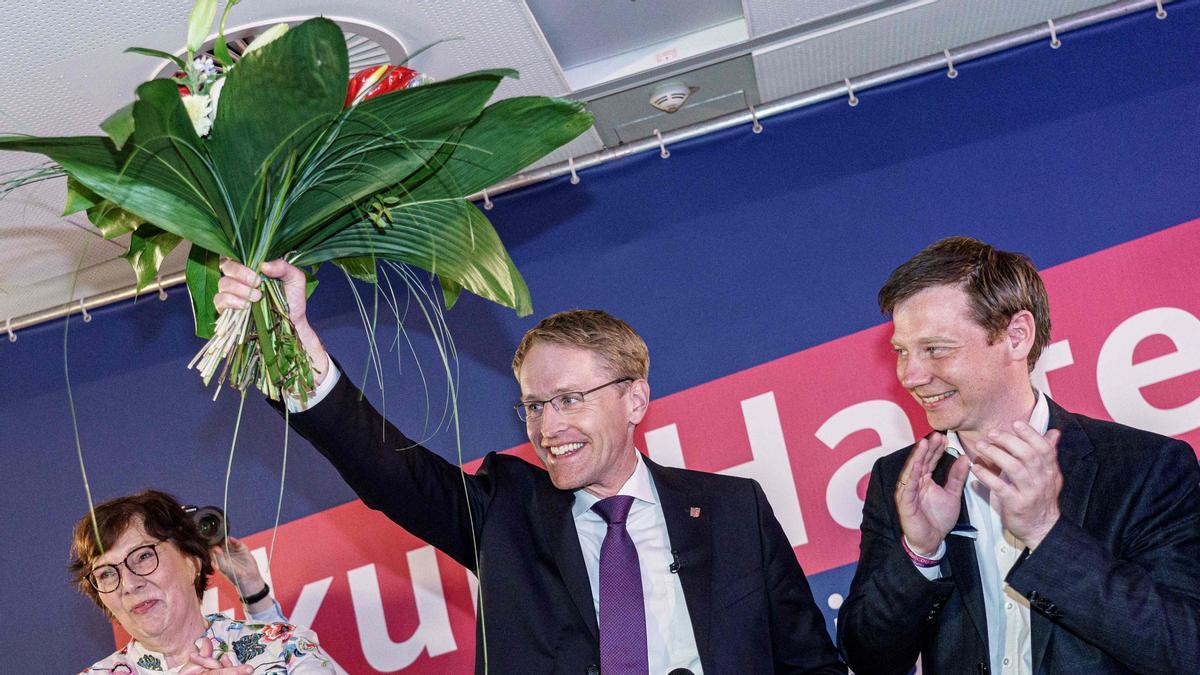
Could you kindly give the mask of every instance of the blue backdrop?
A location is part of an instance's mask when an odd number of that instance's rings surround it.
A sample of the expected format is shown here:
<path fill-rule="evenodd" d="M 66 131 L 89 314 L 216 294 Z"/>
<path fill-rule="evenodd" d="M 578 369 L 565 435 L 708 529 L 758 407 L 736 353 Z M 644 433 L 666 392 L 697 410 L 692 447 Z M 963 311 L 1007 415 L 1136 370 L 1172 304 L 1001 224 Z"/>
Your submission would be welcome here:
<path fill-rule="evenodd" d="M 467 460 L 523 442 L 523 430 L 508 405 L 519 395 L 508 365 L 520 335 L 544 314 L 572 307 L 602 307 L 634 324 L 651 347 L 653 394 L 669 394 L 880 323 L 874 295 L 889 270 L 938 236 L 963 233 L 1030 254 L 1039 267 L 1051 266 L 1200 216 L 1200 0 L 1171 3 L 1165 22 L 1145 12 L 1064 36 L 1061 50 L 1040 42 L 960 66 L 957 80 L 935 73 L 862 93 L 855 109 L 841 99 L 766 120 L 761 136 L 741 127 L 672 147 L 668 161 L 651 152 L 583 172 L 579 186 L 561 179 L 498 198 L 489 214 L 533 291 L 535 315 L 526 319 L 467 296 L 448 314 L 461 360 L 463 435 Z M 66 352 L 86 464 L 97 501 L 151 486 L 165 489 L 192 503 L 220 503 L 238 396 L 227 390 L 215 404 L 186 363 L 197 348 L 186 293 L 179 287 L 162 303 L 154 295 L 94 312 L 90 324 L 72 318 Z M 112 633 L 99 612 L 69 586 L 65 570 L 71 526 L 87 510 L 70 424 L 64 369 L 64 329 L 61 321 L 21 332 L 17 343 L 0 342 L 0 443 L 3 458 L 2 631 L 9 645 L 0 671 L 73 672 L 112 650 Z M 262 531 L 272 525 L 284 422 L 255 394 L 247 398 L 229 498 L 234 532 Z M 368 348 L 351 294 L 341 274 L 326 268 L 313 301 L 313 322 L 352 378 L 361 382 Z M 353 499 L 354 495 L 309 447 L 293 438 L 283 519 L 292 520 Z M 427 401 L 408 356 L 399 375 L 389 355 L 386 408 L 402 427 L 421 428 Z M 418 353 L 433 356 L 424 328 L 408 323 Z M 452 435 L 441 433 L 428 444 L 449 457 L 453 452 Z M 817 587 L 845 585 L 846 568 L 829 572 Z"/>

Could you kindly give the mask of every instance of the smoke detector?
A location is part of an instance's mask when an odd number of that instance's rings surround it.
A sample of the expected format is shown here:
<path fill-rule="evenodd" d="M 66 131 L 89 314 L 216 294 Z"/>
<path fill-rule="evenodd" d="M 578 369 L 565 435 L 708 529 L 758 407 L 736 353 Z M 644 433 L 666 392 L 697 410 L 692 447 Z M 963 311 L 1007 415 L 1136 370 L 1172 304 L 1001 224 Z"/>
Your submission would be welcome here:
<path fill-rule="evenodd" d="M 673 113 L 683 106 L 690 96 L 697 91 L 698 87 L 690 87 L 681 81 L 669 81 L 656 86 L 651 90 L 649 101 L 652 106 L 667 113 Z"/>

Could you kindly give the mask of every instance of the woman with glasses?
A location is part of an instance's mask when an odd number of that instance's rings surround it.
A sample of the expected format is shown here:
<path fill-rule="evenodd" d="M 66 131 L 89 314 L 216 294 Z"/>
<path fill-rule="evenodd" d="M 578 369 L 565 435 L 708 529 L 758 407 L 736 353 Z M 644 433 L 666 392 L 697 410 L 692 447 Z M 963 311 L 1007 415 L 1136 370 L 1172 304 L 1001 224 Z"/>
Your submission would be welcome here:
<path fill-rule="evenodd" d="M 306 628 L 281 622 L 236 621 L 221 614 L 202 615 L 200 601 L 214 567 L 208 547 L 190 516 L 172 496 L 155 490 L 104 502 L 77 523 L 72 544 L 70 569 L 78 586 L 111 619 L 116 620 L 133 638 L 125 647 L 87 669 L 83 673 L 177 673 L 181 675 L 275 673 L 304 674 L 335 673 L 332 660 L 318 647 L 316 634 Z M 240 591 L 261 597 L 242 597 L 249 604 L 261 604 L 270 589 Z"/>

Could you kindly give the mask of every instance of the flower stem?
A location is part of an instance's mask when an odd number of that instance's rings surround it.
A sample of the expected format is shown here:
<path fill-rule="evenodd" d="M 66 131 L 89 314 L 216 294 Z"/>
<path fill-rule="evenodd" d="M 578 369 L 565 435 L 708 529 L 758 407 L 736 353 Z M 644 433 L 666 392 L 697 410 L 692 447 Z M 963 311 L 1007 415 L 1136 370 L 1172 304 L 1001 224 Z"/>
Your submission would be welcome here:
<path fill-rule="evenodd" d="M 277 398 L 276 386 L 281 380 L 279 363 L 275 346 L 276 336 L 268 303 L 269 293 L 251 305 L 251 314 L 256 328 L 258 346 L 262 356 L 262 365 L 265 371 L 265 380 L 268 385 L 267 395 L 273 399 Z"/>

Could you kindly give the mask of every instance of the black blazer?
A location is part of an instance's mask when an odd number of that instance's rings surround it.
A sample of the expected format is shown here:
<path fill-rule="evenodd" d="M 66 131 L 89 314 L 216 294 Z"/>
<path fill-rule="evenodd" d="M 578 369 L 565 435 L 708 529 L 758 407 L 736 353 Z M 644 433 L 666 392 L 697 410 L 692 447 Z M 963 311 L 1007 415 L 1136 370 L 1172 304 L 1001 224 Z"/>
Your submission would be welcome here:
<path fill-rule="evenodd" d="M 544 470 L 516 457 L 489 452 L 476 475 L 464 478 L 457 467 L 408 439 L 382 418 L 344 375 L 326 399 L 306 412 L 290 415 L 291 425 L 328 458 L 364 502 L 480 575 L 480 608 L 486 622 L 488 667 L 491 673 L 599 673 L 599 647 L 597 621 L 585 566 L 572 516 L 573 493 L 554 488 Z M 758 484 L 750 480 L 658 466 L 647 460 L 665 515 L 672 548 L 678 552 L 679 573 L 704 673 L 845 673 L 796 557 Z M 483 649 L 477 649 L 477 671 L 483 671 Z M 478 539 L 478 565 L 470 532 Z M 691 518 L 692 508 L 699 508 L 699 518 Z M 484 644 L 477 626 L 477 644 Z"/>
<path fill-rule="evenodd" d="M 1200 673 L 1200 472 L 1193 450 L 1184 442 L 1129 427 L 1072 414 L 1050 401 L 1050 427 L 1061 430 L 1058 459 L 1064 479 L 1060 500 L 1061 518 L 1033 555 L 1026 551 L 1007 575 L 1006 582 L 1031 602 L 1032 667 L 1035 673 Z M 929 582 L 914 567 L 900 545 L 901 534 L 892 493 L 911 447 L 879 459 L 872 472 L 864 508 L 860 562 L 838 620 L 839 645 L 851 668 L 861 674 L 907 672 L 921 654 L 925 674 L 987 672 L 989 661 L 985 610 L 973 539 L 948 536 L 943 578 Z M 952 459 L 947 453 L 935 470 L 935 479 L 943 485 Z M 964 504 L 959 521 L 969 520 Z"/>

